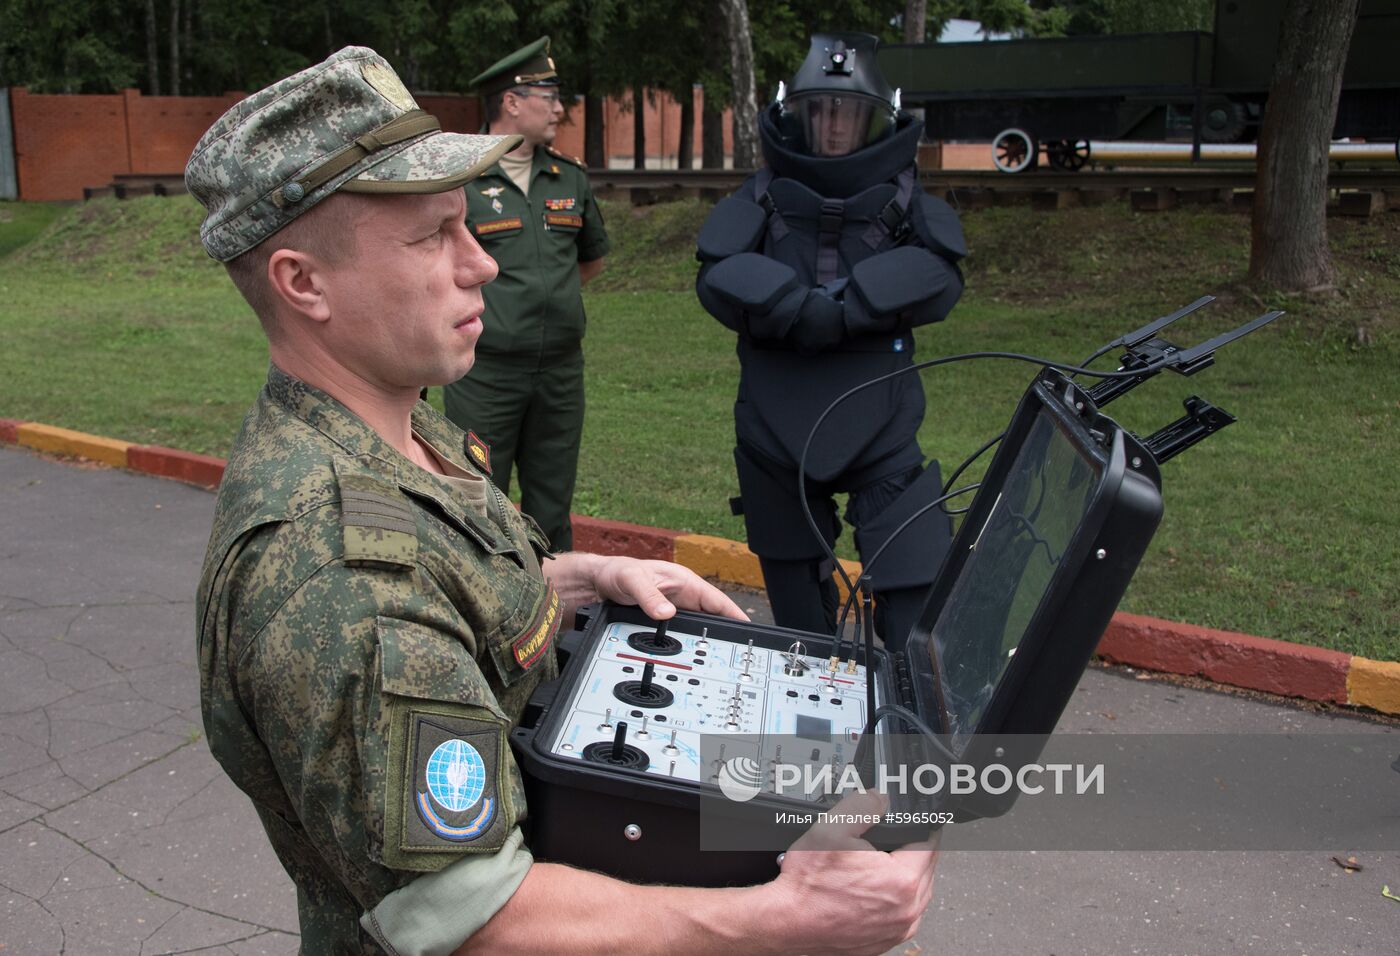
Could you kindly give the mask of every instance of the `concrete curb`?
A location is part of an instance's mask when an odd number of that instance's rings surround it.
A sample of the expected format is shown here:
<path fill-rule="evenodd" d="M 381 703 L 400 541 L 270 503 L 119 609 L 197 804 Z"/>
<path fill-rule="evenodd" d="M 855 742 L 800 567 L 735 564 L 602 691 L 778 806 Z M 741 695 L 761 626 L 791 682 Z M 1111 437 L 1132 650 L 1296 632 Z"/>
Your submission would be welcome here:
<path fill-rule="evenodd" d="M 1120 612 L 1113 616 L 1096 652 L 1107 661 L 1145 669 L 1199 677 L 1236 687 L 1327 703 L 1362 707 L 1400 716 L 1400 662 L 1377 661 L 1319 648 Z M 762 588 L 758 558 L 742 543 L 721 538 L 574 515 L 575 543 L 580 550 L 678 562 L 704 576 L 737 585 Z M 215 489 L 222 476 L 225 460 L 157 446 L 144 446 L 44 425 L 0 417 L 0 441 L 64 455 L 74 455 L 139 472 Z M 859 564 L 842 562 L 853 579 L 859 574 Z"/>

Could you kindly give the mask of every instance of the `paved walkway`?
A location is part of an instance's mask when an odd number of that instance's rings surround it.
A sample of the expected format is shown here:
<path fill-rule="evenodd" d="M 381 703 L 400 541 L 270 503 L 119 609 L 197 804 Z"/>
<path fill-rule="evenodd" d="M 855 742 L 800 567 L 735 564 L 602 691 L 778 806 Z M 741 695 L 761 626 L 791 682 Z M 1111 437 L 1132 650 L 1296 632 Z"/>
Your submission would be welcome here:
<path fill-rule="evenodd" d="M 59 463 L 22 449 L 0 446 L 0 954 L 293 953 L 297 947 L 294 890 L 270 851 L 250 806 L 214 765 L 200 734 L 194 654 L 193 596 L 215 499 L 207 491 L 124 471 Z M 1112 853 L 948 852 L 939 867 L 936 899 L 917 939 L 924 952 L 970 954 L 1400 953 L 1400 904 L 1379 895 L 1384 883 L 1400 896 L 1400 853 L 1369 853 L 1338 846 L 1341 855 L 1355 853 L 1366 870 L 1348 876 L 1323 853 Z M 1088 672 L 1060 725 L 1067 731 L 1397 732 L 1395 727 L 1337 714 L 1317 713 L 1098 669 Z M 758 597 L 740 595 L 758 617 L 767 612 Z"/>

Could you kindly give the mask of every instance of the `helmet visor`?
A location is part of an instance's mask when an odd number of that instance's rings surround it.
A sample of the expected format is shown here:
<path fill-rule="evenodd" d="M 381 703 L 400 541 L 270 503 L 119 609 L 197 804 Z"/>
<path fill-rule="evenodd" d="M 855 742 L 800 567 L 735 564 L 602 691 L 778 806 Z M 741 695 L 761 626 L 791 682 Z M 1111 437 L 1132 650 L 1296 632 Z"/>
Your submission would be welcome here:
<path fill-rule="evenodd" d="M 889 105 L 872 98 L 845 93 L 814 92 L 790 96 L 785 106 L 796 116 L 809 151 L 814 156 L 833 157 L 847 155 L 879 139 L 890 130 L 893 118 Z"/>

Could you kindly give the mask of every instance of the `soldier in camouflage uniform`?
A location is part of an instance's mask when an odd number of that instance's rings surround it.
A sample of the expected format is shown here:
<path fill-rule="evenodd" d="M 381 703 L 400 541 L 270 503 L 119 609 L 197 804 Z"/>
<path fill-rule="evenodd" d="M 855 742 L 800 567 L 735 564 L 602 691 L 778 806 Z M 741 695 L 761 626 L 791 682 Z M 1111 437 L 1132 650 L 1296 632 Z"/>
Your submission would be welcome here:
<path fill-rule="evenodd" d="M 661 943 L 651 924 L 622 918 L 637 907 L 673 928 L 665 941 L 674 953 L 710 951 L 734 929 L 794 929 L 793 947 L 811 949 L 799 900 L 870 910 L 860 931 L 878 951 L 912 929 L 928 898 L 932 854 L 792 854 L 779 880 L 747 891 L 634 888 L 602 876 L 533 861 L 521 835 L 527 807 L 506 734 L 536 684 L 557 674 L 554 635 L 574 605 L 603 598 L 638 604 L 654 618 L 670 617 L 678 606 L 742 617 L 730 600 L 686 570 L 664 562 L 546 552 L 542 534 L 487 481 L 464 434 L 417 398 L 420 385 L 450 382 L 468 370 L 481 327 L 482 287 L 497 271 L 465 227 L 462 184 L 515 144 L 514 138 L 442 135 L 379 56 L 364 48 L 350 48 L 236 105 L 203 136 L 188 164 L 186 183 L 209 212 L 200 233 L 207 251 L 226 265 L 267 331 L 273 367 L 234 444 L 220 492 L 197 602 L 202 709 L 211 751 L 255 806 L 277 855 L 297 885 L 303 953 L 638 950 Z"/>

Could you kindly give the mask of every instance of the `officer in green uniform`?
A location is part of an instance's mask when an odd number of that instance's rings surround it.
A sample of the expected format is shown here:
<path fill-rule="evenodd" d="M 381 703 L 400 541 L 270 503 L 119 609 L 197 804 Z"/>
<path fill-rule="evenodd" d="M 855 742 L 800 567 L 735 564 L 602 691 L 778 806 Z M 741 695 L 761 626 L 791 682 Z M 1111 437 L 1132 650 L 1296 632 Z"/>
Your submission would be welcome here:
<path fill-rule="evenodd" d="M 471 81 L 485 103 L 488 130 L 493 134 L 521 135 L 523 142 L 467 186 L 468 221 L 474 235 L 499 266 L 499 278 L 487 288 L 485 322 L 472 375 L 444 388 L 447 417 L 489 446 L 491 471 L 497 484 L 508 493 L 513 469 L 518 470 L 522 508 L 538 520 L 556 551 L 572 548 L 570 515 L 584 415 L 583 338 L 586 323 L 580 288 L 601 270 L 609 242 L 582 163 L 551 148 L 563 110 L 547 36 L 497 62 Z"/>
<path fill-rule="evenodd" d="M 725 595 L 676 564 L 575 553 L 552 557 L 538 528 L 487 480 L 470 438 L 418 398 L 421 385 L 452 382 L 471 369 L 483 311 L 482 288 L 497 272 L 465 225 L 463 186 L 515 145 L 515 137 L 445 135 L 373 50 L 351 47 L 236 104 L 200 139 L 186 169 L 186 185 L 207 210 L 200 237 L 253 307 L 268 337 L 272 368 L 230 451 L 196 598 L 202 714 L 211 752 L 253 803 L 275 851 L 297 887 L 303 954 L 384 953 L 647 951 L 662 943 L 675 953 L 714 951 L 731 932 L 779 933 L 785 950 L 808 951 L 831 934 L 814 935 L 805 905 L 831 912 L 840 901 L 876 953 L 913 930 L 928 898 L 933 853 L 791 853 L 776 881 L 744 891 L 641 887 L 533 859 L 521 833 L 528 809 L 506 736 L 537 684 L 556 675 L 555 636 L 576 605 L 601 599 L 638 604 L 654 619 L 670 617 L 678 606 L 743 617 Z"/>

